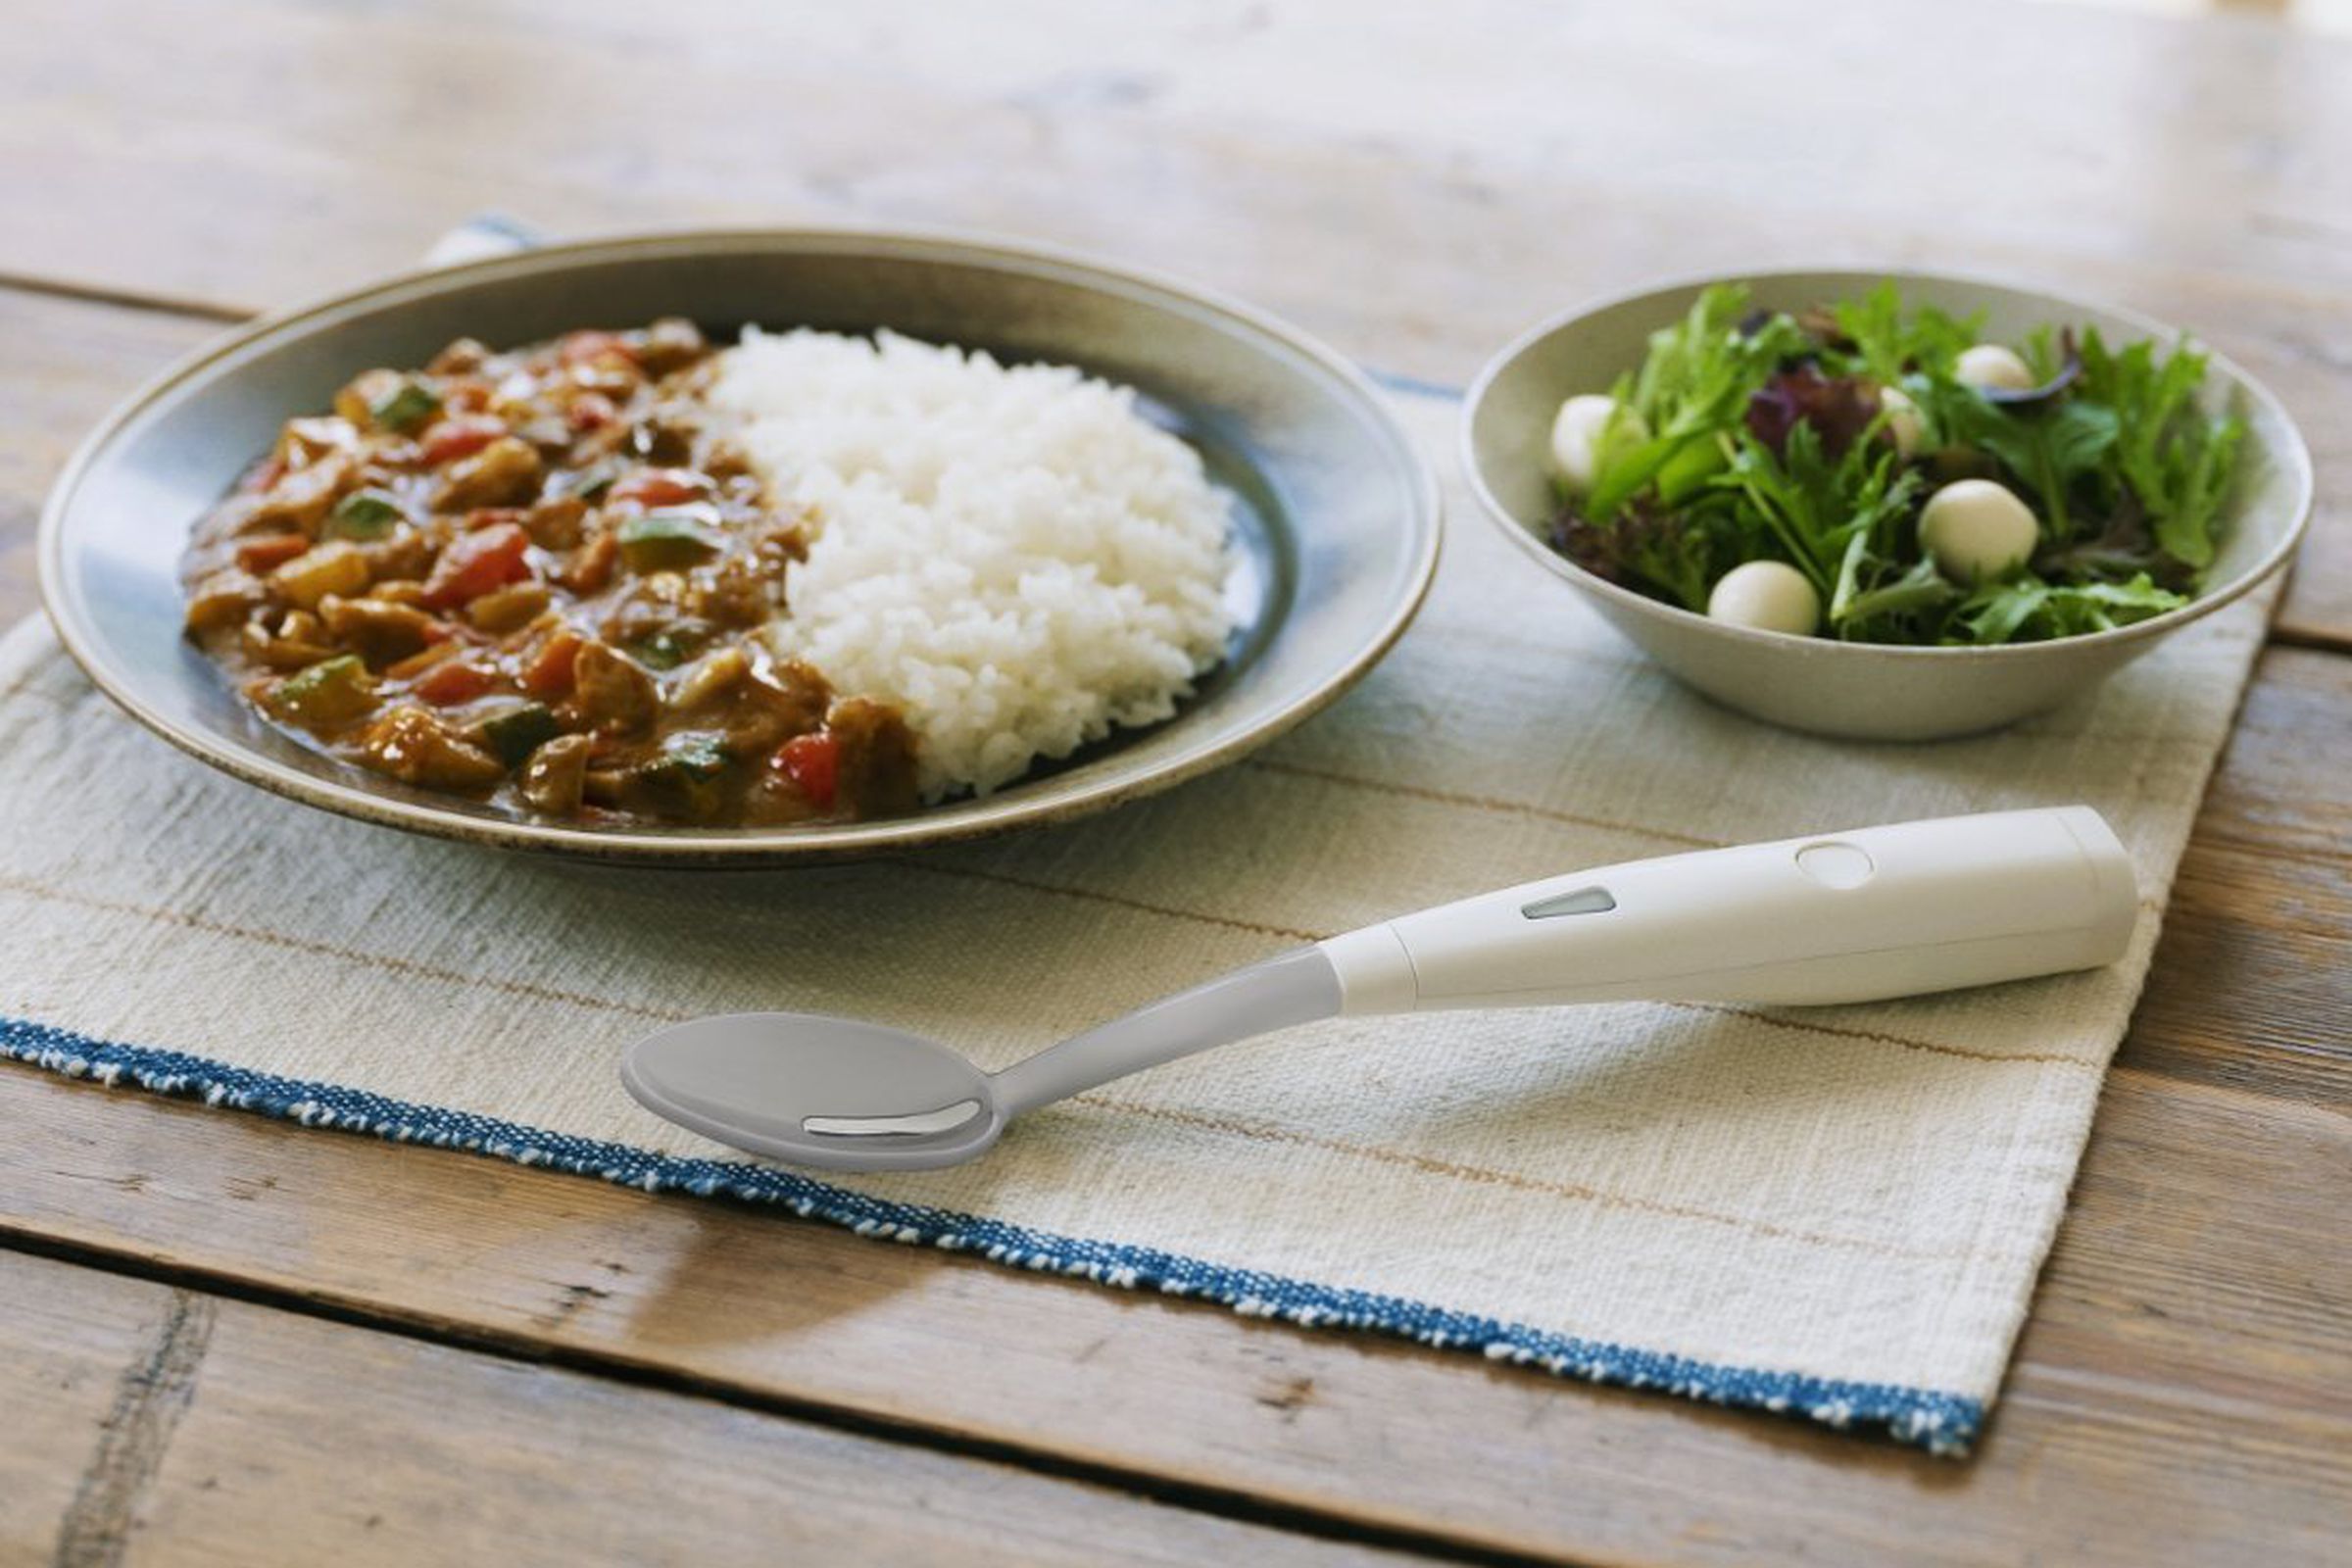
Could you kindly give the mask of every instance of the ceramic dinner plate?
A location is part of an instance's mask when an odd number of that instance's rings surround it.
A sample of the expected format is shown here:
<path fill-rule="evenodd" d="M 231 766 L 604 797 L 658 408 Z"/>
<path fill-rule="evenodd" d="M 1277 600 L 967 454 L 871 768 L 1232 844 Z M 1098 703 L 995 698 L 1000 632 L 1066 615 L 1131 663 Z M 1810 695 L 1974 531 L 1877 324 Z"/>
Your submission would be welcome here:
<path fill-rule="evenodd" d="M 191 755 L 246 781 L 343 815 L 441 836 L 597 858 L 742 864 L 888 852 L 1064 819 L 1140 797 L 1230 762 L 1329 704 L 1379 660 L 1415 613 L 1436 564 L 1441 520 L 1434 477 L 1374 388 L 1341 357 L 1261 312 L 1163 279 L 1039 248 L 941 234 L 792 230 L 671 234 L 562 245 L 397 278 L 248 326 L 172 368 L 114 413 L 69 464 L 44 512 L 38 556 L 44 600 L 67 647 L 94 681 L 137 719 Z M 1196 446 L 1232 499 L 1239 567 L 1228 589 L 1239 620 L 1225 660 L 1172 720 L 1122 733 L 986 797 L 953 801 L 905 818 L 775 828 L 595 828 L 522 817 L 411 787 L 313 751 L 255 717 L 217 667 L 182 637 L 177 561 L 192 523 L 295 415 L 323 409 L 352 374 L 373 366 L 419 365 L 459 335 L 510 346 L 586 326 L 638 324 L 663 315 L 689 316 L 719 336 L 746 322 L 858 332 L 882 326 L 1020 361 L 1058 361 L 1140 390 L 1148 413 Z"/>

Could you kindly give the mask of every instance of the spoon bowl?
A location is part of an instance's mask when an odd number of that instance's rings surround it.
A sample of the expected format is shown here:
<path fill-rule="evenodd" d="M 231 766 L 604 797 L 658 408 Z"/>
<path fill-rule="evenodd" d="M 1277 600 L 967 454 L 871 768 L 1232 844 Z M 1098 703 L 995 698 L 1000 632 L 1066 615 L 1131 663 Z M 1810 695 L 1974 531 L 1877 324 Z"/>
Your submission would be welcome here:
<path fill-rule="evenodd" d="M 919 1169 L 958 1163 L 990 1149 L 1005 1125 L 988 1075 L 956 1051 L 920 1036 L 855 1019 L 798 1012 L 718 1014 L 669 1026 L 635 1043 L 624 1055 L 620 1071 L 625 1089 L 651 1111 L 707 1136 L 794 1163 L 868 1169 Z"/>

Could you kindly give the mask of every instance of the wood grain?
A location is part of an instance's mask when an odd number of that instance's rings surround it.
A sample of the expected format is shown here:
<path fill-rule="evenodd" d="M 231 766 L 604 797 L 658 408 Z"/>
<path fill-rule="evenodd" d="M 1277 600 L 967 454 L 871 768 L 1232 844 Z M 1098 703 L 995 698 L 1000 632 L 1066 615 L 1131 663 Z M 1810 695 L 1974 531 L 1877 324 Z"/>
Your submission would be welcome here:
<path fill-rule="evenodd" d="M 982 1543 L 999 1556 L 1057 1561 L 1108 1540 L 1174 1558 L 1337 1552 L 1198 1508 L 1567 1561 L 2327 1562 L 2352 1514 L 2352 1285 L 2340 1210 L 2352 1174 L 2352 659 L 2274 648 L 2198 822 L 2158 956 L 1988 1442 L 1965 1468 L 1807 1429 L 997 1270 L 777 1218 L 0 1070 L 0 1234 L 168 1282 L 139 1284 L 0 1253 L 0 1555 L 252 1560 L 253 1521 L 297 1485 L 300 1561 L 558 1542 L 589 1556 L 682 1547 L 722 1561 L 782 1540 L 861 1561 L 877 1517 L 909 1561 L 947 1556 L 959 1509 L 1021 1532 Z M 41 219 L 1 232 L 0 320 L 0 616 L 29 607 L 28 541 L 38 497 L 74 438 L 129 386 L 237 315 L 406 266 L 433 233 L 484 207 L 575 234 L 680 221 L 971 223 L 1133 257 L 1258 300 L 1383 367 L 1457 384 L 1518 325 L 1589 294 L 1692 270 L 1872 260 L 1987 269 L 2119 300 L 2189 326 L 2276 387 L 2307 429 L 2322 470 L 2321 510 L 2277 630 L 2315 649 L 2352 649 L 2352 48 L 2252 24 L 1998 3 L 1974 8 L 1957 67 L 1944 5 L 1830 0 L 1802 27 L 1726 0 L 1671 8 L 1471 0 L 1430 24 L 1336 0 L 1109 11 L 1062 0 L 997 8 L 629 6 L 548 0 L 349 8 L 276 0 L 90 0 L 14 29 L 0 59 L 0 197 Z M 710 1492 L 720 1524 L 700 1538 L 633 1536 L 647 1509 Z M 612 113 L 680 85 L 728 114 Z M 1041 1465 L 1193 1505 L 1181 1511 L 1031 1471 Z M 352 1477 L 391 1529 L 338 1507 Z M 352 1445 L 326 1475 L 318 1433 Z"/>
<path fill-rule="evenodd" d="M 101 1536 L 104 1514 L 131 1473 L 123 1463 L 134 1428 L 142 1436 L 135 1447 L 148 1450 L 172 1404 L 155 1399 L 156 1381 L 147 1373 L 172 1338 L 158 1334 L 174 1298 L 193 1300 L 185 1292 L 0 1255 L 0 1392 L 9 1413 L 7 1441 L 0 1444 L 0 1562 L 104 1563 L 88 1544 Z M 29 1287 L 36 1279 L 60 1287 L 54 1299 L 35 1296 Z M 107 1288 L 74 1292 L 68 1281 L 106 1281 Z M 178 1344 L 188 1342 L 184 1307 Z"/>
<path fill-rule="evenodd" d="M 2179 878 L 2160 952 L 2117 1065 L 2352 1111 L 2352 788 L 2343 776 L 2352 763 L 2352 660 L 2275 648 L 2265 655 L 2207 796 Z"/>
<path fill-rule="evenodd" d="M 2352 701 L 2352 660 L 2275 649 L 2215 783 L 2144 1009 L 2108 1090 L 2075 1199 L 1988 1442 L 1964 1469 L 1802 1428 L 1578 1386 L 1396 1345 L 1240 1321 L 1211 1308 L 1048 1281 L 849 1237 L 735 1205 L 661 1199 L 480 1159 L 318 1134 L 22 1073 L 0 1073 L 0 1180 L 20 1234 L 143 1267 L 174 1270 L 536 1354 L 681 1379 L 756 1405 L 839 1409 L 1056 1461 L 1246 1494 L 1269 1506 L 1519 1552 L 1591 1560 L 2017 1561 L 2043 1554 L 2076 1563 L 2223 1560 L 2238 1545 L 2285 1563 L 2326 1560 L 2328 1523 L 2352 1502 L 2352 1411 L 2341 1391 L 2352 1353 L 2352 1263 L 2329 1247 L 2352 1169 L 2352 1118 L 2308 1101 L 2352 1019 L 2352 968 L 2299 963 L 2294 934 L 2352 931 L 2352 886 L 2321 843 L 2352 806 L 2352 732 L 2311 722 Z M 2292 810 L 2262 783 L 2292 768 L 2313 787 Z M 2233 957 L 2179 960 L 2180 932 Z"/>
<path fill-rule="evenodd" d="M 860 1564 L 1191 1564 L 1223 1560 L 1309 1566 L 1401 1561 L 1387 1552 L 1165 1507 L 1112 1491 L 539 1365 L 374 1332 L 47 1259 L 0 1251 L 0 1390 L 11 1415 L 0 1536 L 11 1562 L 50 1561 L 60 1568 L 232 1563 L 244 1568 L 349 1561 L 460 1564 L 855 1562 Z"/>
<path fill-rule="evenodd" d="M 170 314 L 0 289 L 0 425 L 10 436 L 0 443 L 0 623 L 12 623 L 37 605 L 32 547 L 42 499 L 72 450 L 110 406 L 175 357 L 223 328 L 220 324 Z"/>
<path fill-rule="evenodd" d="M 1916 38 L 1951 27 L 1952 13 L 1931 0 L 1825 8 L 1799 37 L 1773 15 L 1732 2 L 1568 10 L 1537 0 L 1471 0 L 1435 27 L 1406 9 L 1370 12 L 1343 0 L 1215 5 L 1113 16 L 1076 0 L 1032 0 L 1009 14 L 891 0 L 836 11 L 676 0 L 660 10 L 564 0 L 356 8 L 286 0 L 223 0 L 195 15 L 158 0 L 85 0 L 18 41 L 0 135 L 9 179 L 55 216 L 7 236 L 14 270 L 256 306 L 410 263 L 419 227 L 500 202 L 565 229 L 723 219 L 865 218 L 1008 224 L 1147 255 L 1202 257 L 1239 287 L 1276 280 L 1376 305 L 1376 318 L 1409 327 L 1487 305 L 1462 288 L 1524 240 L 1561 287 L 1624 280 L 1660 263 L 1750 262 L 1759 236 L 1777 253 L 1935 248 L 1955 257 L 2027 249 L 2188 273 L 2238 271 L 2247 287 L 2345 292 L 2352 174 L 2332 154 L 2352 133 L 2340 83 L 2352 47 L 2282 31 L 1996 3 L 1973 8 L 1967 71 Z M 725 115 L 618 116 L 610 105 L 683 87 Z M 1285 238 L 1312 229 L 1328 265 L 1286 269 Z M 1332 243 L 1349 233 L 1399 239 L 1374 260 Z M 1302 169 L 1385 172 L 1306 191 Z M 1566 231 L 1533 226 L 1560 210 L 1582 215 Z M 184 243 L 120 245 L 164 231 Z"/>
<path fill-rule="evenodd" d="M 430 237 L 474 211 L 501 206 L 561 234 L 691 222 L 877 221 L 977 225 L 1126 255 L 1258 299 L 1376 364 L 1458 384 L 1520 325 L 1581 298 L 1695 270 L 1871 260 L 1996 270 L 2117 298 L 2185 324 L 2278 384 L 2327 463 L 2352 451 L 2352 224 L 2351 95 L 2352 46 L 2249 24 L 2180 22 L 1992 0 L 1972 8 L 1967 70 L 1906 43 L 1950 25 L 1942 3 L 1831 4 L 1798 30 L 1770 11 L 1731 4 L 1561 8 L 1536 0 L 1480 0 L 1426 38 L 1398 12 L 1365 20 L 1342 0 L 1166 9 L 1109 24 L 1086 6 L 1031 0 L 1018 16 L 909 3 L 752 9 L 712 0 L 641 8 L 542 1 L 349 8 L 274 0 L 85 0 L 0 54 L 0 199 L 43 219 L 0 232 L 0 271 L 243 310 L 275 306 L 410 265 Z M 2281 626 L 2311 641 L 2352 643 L 2352 518 L 2330 491 Z M 681 82 L 727 114 L 621 115 L 601 110 Z"/>

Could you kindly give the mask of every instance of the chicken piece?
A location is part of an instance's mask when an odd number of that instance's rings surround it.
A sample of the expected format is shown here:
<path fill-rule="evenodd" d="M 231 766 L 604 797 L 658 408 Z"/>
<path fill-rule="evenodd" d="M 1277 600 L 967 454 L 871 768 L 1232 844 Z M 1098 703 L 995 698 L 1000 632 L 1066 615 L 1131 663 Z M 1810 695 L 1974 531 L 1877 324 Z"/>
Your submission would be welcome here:
<path fill-rule="evenodd" d="M 484 790 L 504 778 L 506 770 L 498 759 L 420 707 L 402 704 L 368 726 L 361 746 L 362 760 L 370 766 L 404 782 L 427 788 L 458 790 Z"/>
<path fill-rule="evenodd" d="M 793 660 L 767 671 L 757 670 L 737 681 L 728 693 L 719 716 L 731 750 L 742 756 L 766 755 L 790 737 L 820 729 L 832 700 L 829 685 L 813 667 Z"/>
<path fill-rule="evenodd" d="M 689 711 L 725 695 L 750 673 L 750 662 L 742 647 L 731 646 L 716 650 L 681 674 L 671 697 L 671 707 L 678 711 Z"/>
<path fill-rule="evenodd" d="M 725 441 L 713 441 L 703 455 L 702 467 L 715 480 L 724 481 L 754 475 L 754 469 L 747 454 L 739 447 Z"/>
<path fill-rule="evenodd" d="M 418 609 L 370 596 L 357 599 L 329 598 L 322 601 L 318 614 L 327 630 L 339 641 L 360 654 L 370 668 L 381 668 L 418 652 L 443 631 L 437 618 Z"/>
<path fill-rule="evenodd" d="M 190 593 L 184 623 L 188 632 L 196 637 L 241 624 L 267 598 L 262 582 L 247 571 L 232 567 L 208 574 Z"/>
<path fill-rule="evenodd" d="M 525 765 L 518 788 L 523 798 L 534 808 L 553 815 L 575 815 L 582 802 L 591 742 L 587 736 L 560 735 L 539 746 Z"/>
<path fill-rule="evenodd" d="M 359 446 L 359 431 L 350 421 L 334 415 L 291 419 L 282 428 L 273 456 L 289 469 L 298 469 L 316 463 L 329 454 L 352 454 Z"/>
<path fill-rule="evenodd" d="M 694 363 L 707 353 L 708 345 L 700 329 L 689 319 L 665 317 L 651 323 L 637 352 L 637 362 L 650 376 L 660 377 Z"/>
<path fill-rule="evenodd" d="M 392 581 L 420 581 L 429 573 L 437 555 L 431 539 L 416 528 L 403 526 L 385 539 L 362 543 L 357 546 L 368 562 L 370 573 L 380 589 L 384 583 Z"/>
<path fill-rule="evenodd" d="M 549 606 L 552 596 L 548 586 L 535 582 L 524 582 L 495 590 L 472 600 L 466 610 L 467 616 L 476 627 L 495 634 L 501 634 L 518 629 L 538 617 Z"/>
<path fill-rule="evenodd" d="M 523 526 L 534 544 L 549 551 L 572 550 L 581 542 L 587 504 L 576 496 L 564 496 L 540 502 L 523 517 Z"/>
<path fill-rule="evenodd" d="M 536 496 L 545 468 L 540 453 L 529 441 L 510 434 L 492 441 L 478 452 L 449 466 L 434 496 L 436 510 L 458 511 L 526 504 Z"/>
<path fill-rule="evenodd" d="M 464 374 L 479 370 L 490 357 L 490 352 L 484 344 L 470 337 L 462 337 L 453 341 L 428 363 L 427 369 L 438 375 Z"/>
<path fill-rule="evenodd" d="M 245 655 L 254 662 L 276 670 L 299 670 L 335 655 L 318 617 L 308 612 L 297 610 L 284 612 L 271 627 L 265 618 L 248 620 L 240 630 L 239 641 Z"/>
<path fill-rule="evenodd" d="M 698 576 L 683 599 L 683 608 L 693 614 L 722 626 L 751 627 L 765 621 L 776 609 L 778 598 L 772 586 L 773 581 L 756 557 L 735 555 L 722 562 L 705 577 Z"/>
<path fill-rule="evenodd" d="M 661 711 L 661 692 L 649 673 L 603 642 L 592 641 L 581 644 L 573 662 L 573 705 L 582 723 L 608 734 L 626 735 L 649 727 Z"/>
<path fill-rule="evenodd" d="M 260 498 L 240 522 L 240 532 L 297 531 L 316 538 L 326 514 L 354 478 L 354 466 L 346 453 L 331 453 L 304 466 L 290 468 Z"/>
<path fill-rule="evenodd" d="M 691 462 L 696 425 L 689 419 L 674 414 L 666 416 L 661 411 L 631 426 L 627 448 L 636 457 L 650 464 L 665 466 L 681 466 Z"/>
<path fill-rule="evenodd" d="M 347 541 L 337 540 L 322 544 L 275 568 L 269 576 L 270 586 L 285 601 L 300 608 L 315 611 L 328 595 L 351 596 L 366 588 L 370 578 L 369 563 L 360 548 Z"/>
<path fill-rule="evenodd" d="M 615 532 L 605 527 L 593 535 L 556 571 L 556 581 L 573 593 L 584 596 L 599 592 L 609 583 L 618 559 L 618 542 Z"/>

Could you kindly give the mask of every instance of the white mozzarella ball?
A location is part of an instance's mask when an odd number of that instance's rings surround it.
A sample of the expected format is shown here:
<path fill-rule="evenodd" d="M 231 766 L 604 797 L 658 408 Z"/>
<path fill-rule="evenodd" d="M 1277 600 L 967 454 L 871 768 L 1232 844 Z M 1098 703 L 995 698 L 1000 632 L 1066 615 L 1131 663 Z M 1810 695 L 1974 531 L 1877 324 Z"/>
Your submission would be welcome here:
<path fill-rule="evenodd" d="M 2039 535 L 2034 514 L 2009 489 L 1991 480 L 1971 478 L 1948 483 L 1929 498 L 1920 519 L 1920 542 L 1946 576 L 1966 585 L 2000 577 L 2030 559 Z"/>
<path fill-rule="evenodd" d="M 1884 384 L 1878 390 L 1878 401 L 1884 417 L 1883 430 L 1901 458 L 1908 460 L 1916 454 L 1925 437 L 1924 419 L 1915 402 L 1899 388 Z"/>
<path fill-rule="evenodd" d="M 1962 352 L 1956 360 L 1955 373 L 1958 380 L 1980 388 L 2010 391 L 2029 390 L 2037 384 L 2031 368 L 2019 355 L 2002 344 L 1979 343 Z"/>
<path fill-rule="evenodd" d="M 1559 474 L 1573 493 L 1582 494 L 1591 489 L 1596 473 L 1599 441 L 1619 406 L 1614 398 L 1599 394 L 1583 394 L 1567 399 L 1558 412 L 1550 434 L 1551 452 Z M 1648 440 L 1648 432 L 1640 416 L 1628 410 L 1625 419 L 1636 440 Z"/>
<path fill-rule="evenodd" d="M 1794 567 L 1779 561 L 1759 560 L 1740 564 L 1717 581 L 1708 598 L 1707 613 L 1710 618 L 1757 629 L 1808 636 L 1817 628 L 1820 617 L 1820 598 L 1810 581 Z"/>

